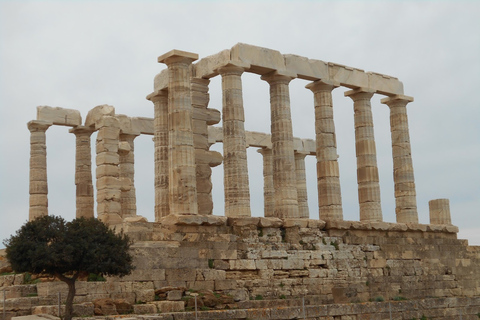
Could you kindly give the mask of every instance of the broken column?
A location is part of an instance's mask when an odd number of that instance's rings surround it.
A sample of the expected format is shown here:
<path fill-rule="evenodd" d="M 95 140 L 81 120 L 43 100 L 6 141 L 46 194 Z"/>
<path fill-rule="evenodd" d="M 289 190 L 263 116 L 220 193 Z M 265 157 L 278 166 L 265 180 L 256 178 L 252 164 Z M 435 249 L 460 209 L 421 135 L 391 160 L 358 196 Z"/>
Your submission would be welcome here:
<path fill-rule="evenodd" d="M 191 83 L 190 66 L 192 62 L 198 59 L 198 55 L 193 53 L 176 50 L 173 50 L 157 58 L 159 63 L 165 63 L 168 67 L 169 80 L 168 87 L 169 91 L 168 98 L 168 119 L 169 141 L 168 147 L 169 175 L 169 198 L 170 214 L 198 214 L 197 204 L 196 181 L 195 151 L 193 138 L 192 121 L 193 110 L 191 96 Z"/>
<path fill-rule="evenodd" d="M 78 126 L 69 130 L 69 132 L 75 134 L 76 140 L 75 165 L 76 204 L 76 218 L 94 218 L 94 195 L 91 166 L 91 134 L 95 131 L 91 128 L 82 126 Z"/>
<path fill-rule="evenodd" d="M 272 150 L 268 148 L 262 148 L 257 150 L 258 153 L 262 154 L 263 158 L 263 163 L 264 193 L 264 217 L 275 217 L 274 210 L 274 197 L 273 174 L 273 161 Z"/>
<path fill-rule="evenodd" d="M 246 216 L 251 216 L 250 205 L 249 178 L 248 176 L 247 155 L 247 149 L 244 125 L 245 120 L 242 93 L 242 83 L 241 76 L 244 70 L 243 67 L 231 63 L 217 70 L 222 75 L 223 105 L 223 147 L 224 183 L 225 205 L 225 216 L 233 217 Z"/>
<path fill-rule="evenodd" d="M 451 217 L 450 210 L 449 199 L 437 199 L 429 201 L 429 208 L 430 224 L 443 225 L 451 225 Z"/>
<path fill-rule="evenodd" d="M 376 155 L 376 149 L 374 135 L 373 119 L 370 100 L 375 92 L 360 88 L 345 92 L 345 96 L 350 97 L 354 102 L 355 143 L 357 160 L 357 172 L 358 194 L 360 210 L 360 221 L 382 221 L 382 217 L 380 193 L 379 179 Z"/>
<path fill-rule="evenodd" d="M 289 88 L 289 83 L 296 75 L 283 72 L 277 71 L 264 75 L 261 78 L 269 83 L 270 87 L 271 121 L 271 137 L 273 157 L 273 170 L 275 209 L 274 207 L 275 216 L 279 218 L 297 218 L 299 217 L 295 167 L 295 163 L 293 141 L 293 134 L 290 105 Z"/>
<path fill-rule="evenodd" d="M 100 220 L 110 225 L 115 224 L 122 223 L 120 198 L 121 194 L 121 188 L 119 166 L 119 155 L 118 153 L 120 128 L 118 119 L 114 116 L 106 115 L 96 121 L 97 136 L 96 147 L 96 163 L 97 167 L 96 171 L 97 205 L 97 215 Z"/>
<path fill-rule="evenodd" d="M 211 167 L 214 167 L 222 163 L 222 157 L 220 153 L 213 151 L 209 151 L 210 145 L 208 141 L 208 126 L 219 123 L 221 116 L 218 110 L 208 108 L 209 98 L 209 87 L 210 79 L 192 78 L 191 85 L 191 90 L 193 113 L 193 131 L 195 150 L 196 176 L 198 212 L 201 215 L 211 215 L 213 211 L 212 184 L 211 177 L 212 171 Z"/>
<path fill-rule="evenodd" d="M 154 135 L 153 139 L 154 143 L 154 155 L 155 177 L 154 181 L 155 191 L 155 221 L 159 221 L 159 219 L 169 214 L 169 188 L 168 177 L 169 173 L 168 160 L 168 90 L 162 90 L 161 91 L 157 91 L 147 96 L 147 99 L 154 103 Z"/>
<path fill-rule="evenodd" d="M 46 147 L 46 130 L 53 124 L 50 122 L 39 120 L 29 121 L 27 125 L 30 132 L 30 173 L 29 192 L 30 196 L 29 203 L 29 221 L 32 221 L 36 218 L 48 215 L 48 196 Z"/>
<path fill-rule="evenodd" d="M 418 223 L 418 217 L 416 199 L 416 195 L 413 166 L 411 154 L 411 148 L 409 135 L 408 120 L 406 106 L 408 103 L 414 101 L 412 97 L 400 95 L 395 96 L 382 99 L 381 102 L 388 105 L 390 109 L 390 120 L 393 158 L 394 176 L 394 182 L 396 206 L 396 221 L 400 223 Z"/>
<path fill-rule="evenodd" d="M 332 90 L 338 86 L 336 83 L 318 80 L 307 85 L 306 88 L 310 89 L 314 94 L 315 116 L 316 149 L 317 169 L 317 184 L 319 212 L 319 218 L 326 221 L 333 220 L 343 220 L 343 215 L 341 193 L 339 174 L 338 156 L 337 152 L 335 128 L 333 114 Z"/>
<path fill-rule="evenodd" d="M 308 199 L 306 179 L 305 165 L 305 161 L 306 153 L 299 153 L 297 152 L 294 154 L 295 158 L 295 165 L 297 185 L 297 194 L 299 213 L 299 218 L 309 218 Z"/>
<path fill-rule="evenodd" d="M 119 174 L 120 180 L 130 184 L 129 188 L 124 188 L 120 194 L 121 212 L 121 217 L 124 218 L 134 216 L 137 214 L 136 207 L 136 191 L 134 185 L 134 178 L 135 174 L 134 165 L 134 139 L 141 134 L 137 133 L 129 133 L 121 131 L 119 135 Z"/>

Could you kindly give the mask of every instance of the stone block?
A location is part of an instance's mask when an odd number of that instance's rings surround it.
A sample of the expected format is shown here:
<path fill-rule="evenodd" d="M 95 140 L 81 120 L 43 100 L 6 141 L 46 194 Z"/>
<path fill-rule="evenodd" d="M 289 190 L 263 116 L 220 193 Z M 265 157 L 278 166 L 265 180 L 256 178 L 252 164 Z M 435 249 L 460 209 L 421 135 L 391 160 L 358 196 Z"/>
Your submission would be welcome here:
<path fill-rule="evenodd" d="M 172 290 L 167 292 L 167 300 L 172 301 L 177 301 L 181 300 L 181 299 L 183 295 L 183 290 Z"/>
<path fill-rule="evenodd" d="M 282 54 L 278 51 L 274 50 L 250 45 L 241 43 L 237 43 L 230 51 L 230 56 L 231 60 L 236 61 L 240 61 L 251 65 L 250 70 L 248 71 L 262 75 L 270 72 L 276 70 L 286 70 L 284 58 Z"/>
<path fill-rule="evenodd" d="M 255 217 L 243 217 L 235 218 L 229 217 L 227 221 L 227 225 L 232 226 L 258 226 L 260 219 L 261 218 Z"/>
<path fill-rule="evenodd" d="M 344 86 L 351 88 L 367 88 L 369 85 L 369 81 L 368 76 L 363 70 L 342 65 L 329 62 L 328 64 L 329 74 L 329 80 L 337 82 Z"/>
<path fill-rule="evenodd" d="M 259 227 L 268 228 L 278 228 L 283 226 L 283 222 L 281 219 L 272 217 L 261 217 L 260 216 L 258 225 Z"/>
<path fill-rule="evenodd" d="M 194 76 L 198 78 L 203 78 L 208 79 L 215 76 L 219 74 L 217 70 L 218 68 L 226 65 L 230 60 L 230 50 L 226 49 L 216 54 L 208 56 L 203 58 L 194 65 Z"/>
<path fill-rule="evenodd" d="M 236 289 L 238 286 L 237 281 L 232 279 L 227 279 L 225 280 L 215 280 L 215 290 L 217 291 L 229 290 Z"/>
<path fill-rule="evenodd" d="M 156 305 L 152 303 L 153 304 L 148 303 L 150 304 L 137 304 L 133 305 L 133 313 L 136 314 L 152 314 L 157 313 L 157 307 Z"/>
<path fill-rule="evenodd" d="M 372 72 L 367 72 L 368 80 L 368 87 L 375 90 L 379 93 L 389 96 L 396 95 L 403 95 L 404 91 L 403 87 L 403 83 L 398 80 L 397 78 L 386 75 L 381 74 Z"/>
<path fill-rule="evenodd" d="M 136 302 L 139 303 L 150 302 L 155 300 L 155 293 L 154 289 L 145 289 L 141 290 L 134 290 L 134 292 L 136 296 Z"/>
<path fill-rule="evenodd" d="M 173 312 L 180 312 L 185 310 L 185 305 L 183 301 L 156 301 L 152 303 L 155 304 L 157 308 L 158 312 L 164 313 Z"/>
<path fill-rule="evenodd" d="M 87 115 L 85 122 L 85 126 L 88 127 L 95 127 L 96 122 L 104 116 L 114 116 L 115 114 L 115 110 L 113 106 L 105 105 L 100 105 L 90 110 Z"/>
<path fill-rule="evenodd" d="M 306 80 L 311 80 L 313 81 L 321 79 L 325 79 L 325 80 L 329 78 L 328 65 L 326 62 L 319 60 L 314 60 L 299 56 L 290 54 L 284 54 L 285 63 L 287 70 L 296 73 L 299 78 Z"/>
<path fill-rule="evenodd" d="M 165 276 L 166 280 L 171 281 L 180 281 L 178 280 L 185 281 L 195 281 L 196 279 L 196 271 L 195 269 L 185 268 L 180 268 L 176 269 L 166 269 L 165 272 Z"/>
<path fill-rule="evenodd" d="M 39 106 L 37 109 L 37 120 L 47 121 L 53 123 L 54 125 L 71 126 L 73 127 L 82 125 L 82 120 L 80 112 L 76 110 L 57 107 Z"/>
<path fill-rule="evenodd" d="M 154 77 L 154 91 L 160 91 L 165 89 L 168 88 L 169 83 L 168 70 L 169 69 L 164 69 Z"/>
<path fill-rule="evenodd" d="M 283 224 L 284 227 L 287 228 L 295 227 L 306 228 L 308 225 L 308 219 L 303 219 L 297 218 L 299 219 L 294 219 L 286 218 L 288 219 L 284 219 Z"/>

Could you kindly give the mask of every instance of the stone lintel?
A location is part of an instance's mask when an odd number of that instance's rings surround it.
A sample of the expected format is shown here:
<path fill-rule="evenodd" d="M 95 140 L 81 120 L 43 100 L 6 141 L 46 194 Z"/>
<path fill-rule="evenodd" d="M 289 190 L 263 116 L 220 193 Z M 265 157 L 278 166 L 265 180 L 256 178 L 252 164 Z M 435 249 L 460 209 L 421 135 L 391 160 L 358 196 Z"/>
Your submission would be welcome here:
<path fill-rule="evenodd" d="M 55 125 L 68 126 L 74 127 L 82 124 L 82 118 L 80 112 L 77 110 L 58 107 L 38 106 L 37 109 L 37 120 L 42 120 L 51 122 Z"/>
<path fill-rule="evenodd" d="M 193 61 L 197 60 L 199 58 L 198 54 L 190 52 L 174 49 L 158 57 L 158 62 L 167 64 L 167 60 L 170 58 L 184 58 Z"/>
<path fill-rule="evenodd" d="M 384 104 L 388 104 L 392 101 L 399 100 L 403 100 L 407 102 L 413 102 L 414 100 L 414 98 L 409 96 L 403 95 L 393 95 L 395 96 L 388 97 L 381 99 L 381 103 Z"/>
<path fill-rule="evenodd" d="M 213 71 L 217 72 L 219 74 L 223 73 L 222 72 L 221 70 L 225 68 L 229 68 L 231 67 L 235 68 L 240 68 L 244 70 L 246 70 L 250 68 L 250 64 L 245 62 L 239 61 L 230 60 L 225 64 L 218 67 Z"/>
<path fill-rule="evenodd" d="M 268 82 L 276 78 L 277 77 L 281 77 L 290 78 L 290 80 L 291 80 L 297 77 L 297 74 L 293 72 L 291 72 L 287 70 L 276 70 L 265 74 L 261 76 L 261 79 L 264 80 Z"/>

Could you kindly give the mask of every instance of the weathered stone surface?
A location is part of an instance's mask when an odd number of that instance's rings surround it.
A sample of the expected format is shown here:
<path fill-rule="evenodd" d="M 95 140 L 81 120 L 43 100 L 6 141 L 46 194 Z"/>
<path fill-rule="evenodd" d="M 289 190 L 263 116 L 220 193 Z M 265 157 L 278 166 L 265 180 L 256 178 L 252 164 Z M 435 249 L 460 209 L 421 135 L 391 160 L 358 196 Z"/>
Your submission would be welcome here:
<path fill-rule="evenodd" d="M 88 127 L 95 127 L 95 123 L 99 120 L 104 116 L 114 116 L 115 114 L 115 110 L 113 106 L 107 105 L 100 105 L 90 110 L 87 115 L 85 122 L 85 126 Z"/>
<path fill-rule="evenodd" d="M 76 110 L 57 107 L 39 106 L 37 109 L 37 120 L 47 121 L 53 123 L 54 125 L 71 126 L 73 127 L 82 125 L 82 120 L 80 112 Z"/>

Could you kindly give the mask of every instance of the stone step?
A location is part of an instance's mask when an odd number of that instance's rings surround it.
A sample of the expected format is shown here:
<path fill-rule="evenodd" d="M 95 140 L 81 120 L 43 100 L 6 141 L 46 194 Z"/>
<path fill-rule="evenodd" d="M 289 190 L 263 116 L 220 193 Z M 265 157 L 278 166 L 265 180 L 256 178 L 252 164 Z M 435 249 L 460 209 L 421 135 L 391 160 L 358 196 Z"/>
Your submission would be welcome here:
<path fill-rule="evenodd" d="M 37 296 L 37 289 L 36 284 L 30 284 L 26 285 L 22 284 L 23 285 L 15 285 L 5 286 L 0 290 L 5 292 L 5 298 L 7 299 L 25 297 L 33 297 Z M 3 298 L 3 293 L 0 293 L 0 297 Z"/>

